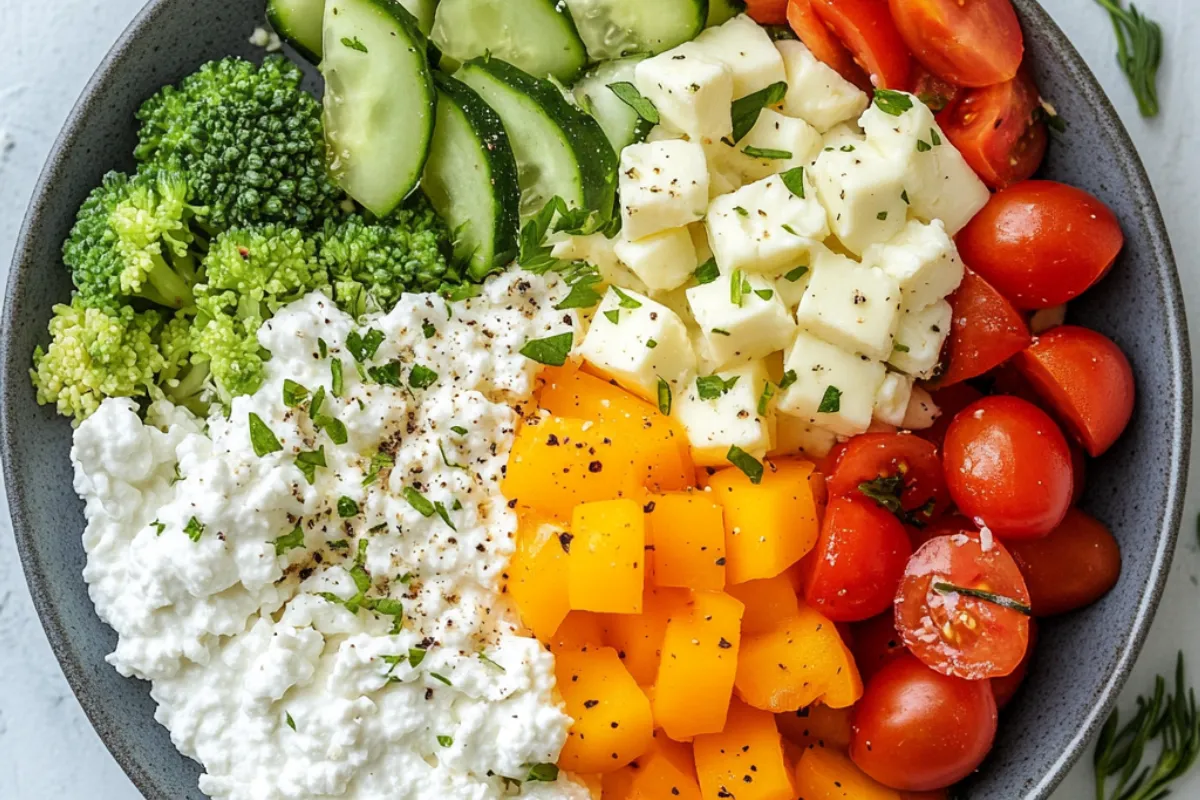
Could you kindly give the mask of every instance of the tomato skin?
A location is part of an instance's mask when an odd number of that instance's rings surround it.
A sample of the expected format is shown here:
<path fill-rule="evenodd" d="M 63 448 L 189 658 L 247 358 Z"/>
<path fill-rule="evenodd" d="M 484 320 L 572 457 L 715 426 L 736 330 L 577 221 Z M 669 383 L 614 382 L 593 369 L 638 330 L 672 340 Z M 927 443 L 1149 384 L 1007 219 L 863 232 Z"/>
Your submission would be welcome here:
<path fill-rule="evenodd" d="M 1056 182 L 1039 180 L 1021 182 L 993 195 L 989 202 L 960 232 L 956 239 L 963 261 L 1021 309 L 1051 308 L 1075 298 L 1096 283 L 1113 265 L 1125 242 L 1117 217 L 1104 203 L 1085 191 Z"/>
<path fill-rule="evenodd" d="M 997 709 L 990 685 L 985 681 L 969 681 L 942 675 L 926 667 L 911 655 L 902 655 L 884 666 L 865 687 L 864 695 L 855 708 L 849 756 L 861 769 L 878 782 L 902 791 L 930 791 L 949 786 L 970 775 L 985 758 L 994 741 L 997 724 Z"/>
<path fill-rule="evenodd" d="M 950 82 L 967 87 L 982 87 L 1009 81 L 1017 74 L 1024 52 L 1023 34 L 1010 0 L 972 0 L 964 3 L 959 0 L 890 0 L 889 5 L 896 25 L 914 57 L 933 73 Z"/>
<path fill-rule="evenodd" d="M 954 103 L 962 90 L 960 86 L 945 80 L 932 73 L 922 65 L 918 64 L 914 68 L 912 80 L 913 88 L 912 92 L 936 114 Z"/>
<path fill-rule="evenodd" d="M 1069 442 L 1072 459 L 1073 481 L 1072 506 L 1078 505 L 1082 498 L 1086 485 L 1086 475 L 1087 471 L 1085 454 L 1081 448 L 1073 442 Z"/>
<path fill-rule="evenodd" d="M 936 446 L 924 439 L 909 433 L 869 433 L 854 437 L 846 445 L 828 482 L 828 490 L 832 495 L 848 497 L 863 496 L 859 488 L 860 484 L 882 477 L 903 476 L 904 488 L 900 498 L 902 508 L 909 512 L 921 509 L 931 500 L 934 504 L 934 510 L 925 515 L 931 517 L 943 510 L 949 499 Z"/>
<path fill-rule="evenodd" d="M 834 35 L 819 17 L 813 7 L 814 0 L 789 0 L 787 10 L 787 20 L 793 31 L 815 56 L 820 61 L 831 67 L 844 78 L 865 91 L 871 91 L 872 87 L 869 77 L 855 61 L 853 55 Z"/>
<path fill-rule="evenodd" d="M 1034 653 L 1038 636 L 1038 627 L 1035 620 L 1030 620 L 1029 639 L 1024 657 L 1016 669 L 1009 675 L 991 679 L 991 687 L 999 710 L 1003 710 L 1012 700 L 1027 676 Z"/>
<path fill-rule="evenodd" d="M 768 25 L 766 24 L 776 25 L 787 24 L 787 10 L 788 0 L 746 0 L 746 13 L 759 24 Z"/>
<path fill-rule="evenodd" d="M 985 280 L 968 268 L 962 283 L 949 300 L 953 310 L 951 329 L 943 356 L 944 369 L 935 382 L 939 389 L 982 375 L 1026 348 L 1032 341 L 1025 318 L 1004 297 Z"/>
<path fill-rule="evenodd" d="M 804 580 L 804 596 L 807 603 L 835 622 L 852 622 L 866 619 L 881 613 L 890 606 L 911 553 L 911 545 L 903 526 L 893 514 L 864 497 L 856 498 L 834 497 L 827 508 L 813 558 L 805 563 L 809 571 Z"/>
<path fill-rule="evenodd" d="M 1028 402 L 1015 397 L 991 396 L 979 401 L 960 412 L 948 429 L 943 451 L 943 464 L 951 497 L 965 516 L 988 526 L 995 535 L 1004 538 L 1035 538 L 1047 535 L 1062 521 L 1070 505 L 1073 488 L 1073 478 L 1070 451 L 1065 438 L 1054 421 L 1044 412 Z"/>
<path fill-rule="evenodd" d="M 1069 612 L 1086 606 L 1098 600 L 1114 586 L 1120 577 L 1121 559 L 1119 545 L 1107 526 L 1079 509 L 1071 509 L 1060 525 L 1045 538 L 1010 543 L 1010 551 L 1028 586 L 1034 614 L 1043 617 Z"/>
<path fill-rule="evenodd" d="M 893 21 L 885 0 L 812 0 L 812 6 L 817 15 L 850 52 L 869 77 L 873 86 L 880 88 L 908 91 L 913 65 L 911 56 Z"/>
<path fill-rule="evenodd" d="M 1028 647 L 1029 615 L 986 599 L 938 591 L 939 582 L 971 590 L 986 590 L 1028 607 L 1030 596 L 1014 559 L 1000 542 L 993 540 L 984 551 L 981 535 L 959 534 L 931 538 L 910 559 L 895 598 L 895 624 L 910 652 L 930 668 L 940 673 L 969 680 L 980 680 L 1008 675 L 1017 668 Z"/>
<path fill-rule="evenodd" d="M 944 132 L 985 184 L 994 189 L 1002 189 L 1030 178 L 1041 164 L 1048 146 L 1048 135 L 1045 124 L 1035 118 L 1034 113 L 1040 106 L 1038 90 L 1029 74 L 1023 70 L 1011 80 L 982 88 L 965 90 L 954 103 L 937 116 Z"/>
<path fill-rule="evenodd" d="M 942 536 L 952 535 L 962 533 L 973 536 L 978 536 L 977 526 L 970 520 L 958 513 L 950 513 L 937 518 L 922 528 L 908 527 L 909 536 L 915 551 L 932 539 Z"/>
<path fill-rule="evenodd" d="M 1120 348 L 1104 335 L 1086 328 L 1064 325 L 1047 332 L 1014 359 L 1014 363 L 1078 442 L 1094 457 L 1108 450 L 1122 434 L 1132 417 L 1135 397 L 1135 381 L 1130 363 Z"/>
<path fill-rule="evenodd" d="M 864 684 L 868 683 L 879 670 L 893 659 L 908 652 L 899 633 L 896 629 L 894 613 L 890 610 L 884 613 L 853 625 L 853 644 L 851 649 Z"/>
<path fill-rule="evenodd" d="M 953 419 L 959 411 L 983 397 L 983 393 L 968 384 L 958 383 L 932 392 L 932 399 L 939 409 L 941 413 L 930 428 L 915 433 L 939 447 L 944 442 L 945 433 Z"/>

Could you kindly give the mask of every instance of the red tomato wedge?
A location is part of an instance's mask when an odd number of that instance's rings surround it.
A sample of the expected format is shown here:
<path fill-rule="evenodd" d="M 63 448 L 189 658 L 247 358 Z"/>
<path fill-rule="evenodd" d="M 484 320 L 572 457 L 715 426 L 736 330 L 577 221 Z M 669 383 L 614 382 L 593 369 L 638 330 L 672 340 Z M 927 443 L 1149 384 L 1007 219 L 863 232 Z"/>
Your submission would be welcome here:
<path fill-rule="evenodd" d="M 1083 327 L 1064 325 L 1041 336 L 1013 361 L 1079 443 L 1094 457 L 1108 450 L 1125 430 L 1132 416 L 1135 396 L 1135 381 L 1130 363 L 1120 348 L 1103 334 Z"/>
<path fill-rule="evenodd" d="M 871 91 L 870 79 L 860 66 L 856 63 L 852 54 L 834 35 L 816 13 L 813 7 L 814 0 L 789 0 L 787 11 L 787 20 L 792 29 L 818 60 L 831 67 L 843 77 L 865 91 Z"/>
<path fill-rule="evenodd" d="M 889 4 L 895 24 L 915 58 L 933 73 L 950 82 L 967 87 L 981 87 L 1010 81 L 1018 72 L 1024 53 L 1023 33 L 1010 0 L 890 0 Z"/>
<path fill-rule="evenodd" d="M 985 551 L 979 535 L 958 534 L 934 538 L 922 546 L 910 559 L 896 597 L 895 610 L 896 626 L 909 650 L 927 666 L 943 674 L 973 680 L 1006 676 L 1015 670 L 1025 655 L 1029 633 L 1030 603 L 1028 589 L 1015 561 L 1000 542 L 993 540 Z"/>
<path fill-rule="evenodd" d="M 897 497 L 899 510 L 917 513 L 924 522 L 944 510 L 948 497 L 937 449 L 934 444 L 911 433 L 869 433 L 854 437 L 846 445 L 828 482 L 828 489 L 833 496 L 856 497 L 869 496 L 881 500 Z"/>
<path fill-rule="evenodd" d="M 850 52 L 869 77 L 872 85 L 878 88 L 908 91 L 913 65 L 911 56 L 891 17 L 886 0 L 812 0 L 812 6 L 817 15 Z"/>
<path fill-rule="evenodd" d="M 944 370 L 935 381 L 937 387 L 942 388 L 981 375 L 999 365 L 1028 346 L 1032 340 L 1026 321 L 1013 305 L 980 276 L 968 269 L 960 286 L 949 299 L 953 310 L 951 330 L 943 357 Z"/>
<path fill-rule="evenodd" d="M 1052 181 L 1024 181 L 996 194 L 955 238 L 964 261 L 1021 309 L 1050 308 L 1074 299 L 1102 278 L 1113 265 L 1125 241 L 1116 216 L 1104 203 L 1085 191 Z"/>
<path fill-rule="evenodd" d="M 994 740 L 997 724 L 996 703 L 988 681 L 965 681 L 931 670 L 911 655 L 901 655 L 884 666 L 865 687 L 864 695 L 855 707 L 850 746 L 850 758 L 874 780 L 901 791 L 932 791 L 954 784 L 971 774 L 985 758 Z"/>
<path fill-rule="evenodd" d="M 1096 601 L 1114 587 L 1121 573 L 1121 557 L 1118 543 L 1106 525 L 1080 510 L 1072 509 L 1057 528 L 1044 538 L 1010 543 L 1010 552 L 1026 581 L 1034 614 L 1038 616 L 1051 616 L 1082 608 Z"/>
<path fill-rule="evenodd" d="M 892 513 L 868 499 L 836 497 L 828 505 L 813 557 L 805 562 L 804 596 L 808 604 L 835 622 L 851 622 L 863 620 L 881 613 L 890 606 L 912 549 L 904 527 Z"/>
<path fill-rule="evenodd" d="M 957 98 L 961 91 L 960 87 L 941 78 L 930 72 L 919 63 L 914 69 L 912 82 L 913 86 L 912 92 L 936 114 L 952 104 Z"/>
<path fill-rule="evenodd" d="M 1025 680 L 1035 651 L 1038 637 L 1038 627 L 1036 621 L 1031 618 L 1030 623 L 1029 640 L 1024 657 L 1016 669 L 1009 675 L 991 679 L 991 686 L 997 706 L 1000 711 L 1010 703 Z"/>
<path fill-rule="evenodd" d="M 746 13 L 757 22 L 764 25 L 781 25 L 787 23 L 787 12 L 788 0 L 746 0 Z"/>
<path fill-rule="evenodd" d="M 1039 167 L 1046 151 L 1048 136 L 1045 124 L 1035 119 L 1034 112 L 1040 105 L 1038 90 L 1027 72 L 1021 70 L 1014 79 L 983 88 L 965 90 L 954 103 L 938 115 L 938 121 L 947 136 L 982 180 L 993 189 L 1003 188 L 1029 178 Z"/>

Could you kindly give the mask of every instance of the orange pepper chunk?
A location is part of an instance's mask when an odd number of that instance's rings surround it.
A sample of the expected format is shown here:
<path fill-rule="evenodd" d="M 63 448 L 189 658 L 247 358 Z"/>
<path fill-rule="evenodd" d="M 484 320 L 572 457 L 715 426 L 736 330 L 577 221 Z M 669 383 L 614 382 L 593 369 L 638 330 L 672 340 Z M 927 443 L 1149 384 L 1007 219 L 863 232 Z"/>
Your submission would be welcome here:
<path fill-rule="evenodd" d="M 637 614 L 642 612 L 645 581 L 645 532 L 643 506 L 632 500 L 606 500 L 581 504 L 574 509 L 571 527 L 573 538 L 570 543 L 568 594 L 570 609 L 598 612 Z"/>
<path fill-rule="evenodd" d="M 603 615 L 580 611 L 571 611 L 551 637 L 542 640 L 549 650 L 557 656 L 561 653 L 594 650 L 605 645 L 606 635 L 605 623 Z"/>
<path fill-rule="evenodd" d="M 851 734 L 852 709 L 848 708 L 835 709 L 822 704 L 815 704 L 798 710 L 776 714 L 777 727 L 785 738 L 803 748 L 826 748 L 844 752 L 848 750 Z"/>
<path fill-rule="evenodd" d="M 568 554 L 562 543 L 572 541 L 567 527 L 536 515 L 522 515 L 519 522 L 515 552 L 507 570 L 507 592 L 514 602 L 523 623 L 540 640 L 545 641 L 557 631 L 569 612 L 568 589 Z"/>
<path fill-rule="evenodd" d="M 796 767 L 795 778 L 797 795 L 805 800 L 901 800 L 901 793 L 877 783 L 858 768 L 848 756 L 831 749 L 814 748 L 805 751 Z"/>
<path fill-rule="evenodd" d="M 653 683 L 657 675 L 667 624 L 673 617 L 690 613 L 691 593 L 684 589 L 647 587 L 643 599 L 643 610 L 641 614 L 604 614 L 604 623 L 606 630 L 606 643 L 617 650 L 625 665 L 640 685 L 646 686 Z"/>
<path fill-rule="evenodd" d="M 722 507 L 702 492 L 681 494 L 651 495 L 646 505 L 648 531 L 653 542 L 656 586 L 720 591 L 725 585 L 725 535 Z"/>
<path fill-rule="evenodd" d="M 727 724 L 721 732 L 697 736 L 693 744 L 696 766 L 704 800 L 718 800 L 732 797 L 738 800 L 794 800 L 797 796 L 793 784 L 793 776 L 786 763 L 781 737 L 776 727 L 773 715 L 749 707 L 735 700 L 730 705 Z"/>
<path fill-rule="evenodd" d="M 800 602 L 787 575 L 782 575 L 777 577 L 750 581 L 729 587 L 726 591 L 743 603 L 746 609 L 743 619 L 742 632 L 744 637 L 768 632 L 778 626 L 782 620 L 799 614 Z"/>
<path fill-rule="evenodd" d="M 593 773 L 614 772 L 642 755 L 652 744 L 653 719 L 649 700 L 622 664 L 615 650 L 605 647 L 581 652 L 565 652 L 557 655 L 555 669 L 558 686 L 568 713 L 574 721 L 559 759 L 559 766 L 572 772 Z"/>
<path fill-rule="evenodd" d="M 649 749 L 634 762 L 615 773 L 610 773 L 611 779 L 605 781 L 602 797 L 607 800 L 702 800 L 691 747 L 673 741 L 658 730 Z"/>

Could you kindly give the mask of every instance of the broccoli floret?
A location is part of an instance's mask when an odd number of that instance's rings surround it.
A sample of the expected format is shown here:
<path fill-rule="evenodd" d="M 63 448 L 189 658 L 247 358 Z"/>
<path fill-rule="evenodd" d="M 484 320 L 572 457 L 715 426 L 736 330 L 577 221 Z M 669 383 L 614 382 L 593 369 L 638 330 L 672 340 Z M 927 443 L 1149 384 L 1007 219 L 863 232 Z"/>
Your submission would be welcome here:
<path fill-rule="evenodd" d="M 269 56 L 260 67 L 235 57 L 207 63 L 177 86 L 166 87 L 143 104 L 137 115 L 142 124 L 135 155 L 140 161 L 158 164 L 177 162 L 189 176 L 196 194 L 208 206 L 206 221 L 217 228 L 281 221 L 303 227 L 316 227 L 337 208 L 344 196 L 328 176 L 320 104 L 300 86 L 304 74 L 297 66 L 281 56 Z"/>
<path fill-rule="evenodd" d="M 404 292 L 428 292 L 463 283 L 464 277 L 446 259 L 450 238 L 449 231 L 422 195 L 383 220 L 371 220 L 357 214 L 350 215 L 340 222 L 328 221 L 320 237 L 320 259 L 328 270 L 338 304 L 348 313 L 358 317 L 369 311 L 391 311 Z"/>
<path fill-rule="evenodd" d="M 158 386 L 167 399 L 176 405 L 185 407 L 198 416 L 207 416 L 210 404 L 209 367 L 207 363 L 193 364 L 193 319 L 181 312 L 168 321 L 157 334 L 158 344 L 164 360 L 164 364 L 158 376 Z"/>
<path fill-rule="evenodd" d="M 145 397 L 150 395 L 165 361 L 154 337 L 162 318 L 157 311 L 139 312 L 129 306 L 118 307 L 94 305 L 76 294 L 69 305 L 55 305 L 49 327 L 52 340 L 46 351 L 39 346 L 34 352 L 34 365 L 31 373 L 39 404 L 55 404 L 60 414 L 73 418 L 76 425 L 92 414 L 106 397 Z"/>
<path fill-rule="evenodd" d="M 80 208 L 75 224 L 63 247 L 63 258 L 81 295 L 92 303 L 116 304 L 123 298 L 138 297 L 168 308 L 184 308 L 191 304 L 197 257 L 207 244 L 204 232 L 196 224 L 196 217 L 206 209 L 191 202 L 190 182 L 178 169 L 151 169 L 132 177 L 114 172 L 106 175 L 101 186 L 94 190 Z"/>

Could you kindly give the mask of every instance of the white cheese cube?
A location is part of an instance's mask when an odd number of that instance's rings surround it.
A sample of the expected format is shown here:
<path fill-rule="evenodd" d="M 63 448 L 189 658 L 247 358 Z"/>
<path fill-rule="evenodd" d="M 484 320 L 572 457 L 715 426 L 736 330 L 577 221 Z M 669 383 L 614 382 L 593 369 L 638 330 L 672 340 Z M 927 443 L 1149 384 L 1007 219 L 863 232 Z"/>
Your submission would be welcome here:
<path fill-rule="evenodd" d="M 800 304 L 807 289 L 812 275 L 811 263 L 815 260 L 815 253 L 824 248 L 819 244 L 806 260 L 776 278 L 775 285 L 781 300 L 788 309 L 794 312 Z"/>
<path fill-rule="evenodd" d="M 897 116 L 887 112 L 874 102 L 861 117 L 860 122 L 870 143 L 887 158 L 905 164 L 904 183 L 913 215 L 927 222 L 942 219 L 948 232 L 952 237 L 986 204 L 990 196 L 989 191 L 940 129 L 931 110 L 914 95 L 902 94 L 912 105 Z"/>
<path fill-rule="evenodd" d="M 950 304 L 944 300 L 939 300 L 926 308 L 902 313 L 895 337 L 893 350 L 887 362 L 896 369 L 918 378 L 928 379 L 932 377 L 939 361 L 942 348 L 951 328 L 952 312 Z"/>
<path fill-rule="evenodd" d="M 609 239 L 602 234 L 593 234 L 586 236 L 567 236 L 553 245 L 552 254 L 554 258 L 567 261 L 581 261 L 595 266 L 600 274 L 603 285 L 616 285 L 630 288 L 638 292 L 645 293 L 650 291 L 636 275 L 618 259 L 614 247 L 617 240 Z"/>
<path fill-rule="evenodd" d="M 874 412 L 875 421 L 898 427 L 902 425 L 907 412 L 914 385 L 914 378 L 895 372 L 888 372 L 876 396 Z"/>
<path fill-rule="evenodd" d="M 693 242 L 693 246 L 695 251 L 698 264 L 706 262 L 714 256 L 708 241 L 708 235 L 706 225 L 702 222 L 697 222 L 689 225 L 688 230 Z"/>
<path fill-rule="evenodd" d="M 841 436 L 853 436 L 865 432 L 871 424 L 876 396 L 887 372 L 882 364 L 865 356 L 851 353 L 805 332 L 799 332 L 785 355 L 785 370 L 795 374 L 795 381 L 777 400 L 777 409 L 780 414 L 789 414 Z"/>
<path fill-rule="evenodd" d="M 738 173 L 744 182 L 752 182 L 802 166 L 809 165 L 822 148 L 822 136 L 804 120 L 785 116 L 768 108 L 762 110 L 756 123 L 742 140 L 732 147 L 722 144 L 726 151 L 725 164 Z"/>
<path fill-rule="evenodd" d="M 914 385 L 910 398 L 908 407 L 901 425 L 906 430 L 924 430 L 930 428 L 943 413 L 933 400 L 932 396 L 923 388 Z"/>
<path fill-rule="evenodd" d="M 860 353 L 881 361 L 887 359 L 893 349 L 893 339 L 901 314 L 901 296 L 898 282 L 880 268 L 862 266 L 836 254 L 815 259 L 807 289 L 796 313 L 798 326 L 804 330 L 853 353 Z"/>
<path fill-rule="evenodd" d="M 735 271 L 721 275 L 716 281 L 688 289 L 687 296 L 694 317 L 707 342 L 709 358 L 719 367 L 761 358 L 786 346 L 795 330 L 795 322 L 776 291 L 773 281 L 760 276 Z M 732 286 L 735 280 L 741 283 L 740 291 Z"/>
<path fill-rule="evenodd" d="M 840 123 L 823 134 L 822 151 L 832 151 L 850 146 L 856 149 L 867 142 L 864 134 L 855 121 Z"/>
<path fill-rule="evenodd" d="M 676 404 L 674 414 L 686 430 L 692 450 L 692 457 L 697 466 L 725 466 L 730 446 L 736 446 L 761 460 L 771 448 L 774 413 L 759 415 L 758 406 L 764 387 L 769 382 L 764 361 L 757 360 L 728 370 L 694 378 Z"/>
<path fill-rule="evenodd" d="M 683 139 L 685 135 L 681 132 L 672 130 L 660 124 L 653 127 L 646 136 L 643 142 L 650 143 L 664 141 L 669 141 Z"/>
<path fill-rule="evenodd" d="M 636 67 L 634 81 L 640 93 L 654 104 L 665 128 L 683 133 L 698 141 L 716 141 L 732 133 L 732 102 L 734 98 L 734 79 L 730 70 L 724 63 L 707 55 L 691 42 L 640 62 Z"/>
<path fill-rule="evenodd" d="M 619 177 L 624 236 L 632 241 L 669 229 L 683 227 L 704 217 L 708 206 L 708 168 L 703 148 L 698 144 L 680 140 L 631 145 L 621 152 Z"/>
<path fill-rule="evenodd" d="M 692 44 L 694 48 L 703 54 L 726 65 L 732 74 L 733 82 L 733 98 L 738 99 L 787 79 L 783 59 L 766 31 L 747 15 L 740 15 L 719 26 L 707 29 L 696 38 Z M 655 0 L 643 0 L 651 3 Z"/>
<path fill-rule="evenodd" d="M 686 227 L 672 229 L 633 241 L 621 238 L 615 242 L 614 251 L 620 261 L 636 274 L 641 281 L 653 292 L 669 291 L 680 286 L 688 280 L 698 265 L 697 258 L 691 235 Z"/>
<path fill-rule="evenodd" d="M 744 187 L 733 193 L 719 197 L 710 204 L 706 221 L 710 243 L 718 264 L 724 273 L 739 269 L 750 272 L 774 274 L 794 266 L 805 258 L 810 249 L 828 236 L 829 229 L 825 213 L 820 205 L 806 169 L 803 179 L 805 194 L 803 198 L 791 193 L 780 176 L 773 176 Z"/>
<path fill-rule="evenodd" d="M 639 293 L 610 288 L 603 299 L 580 348 L 581 356 L 625 388 L 656 404 L 659 378 L 667 380 L 676 396 L 694 372 L 696 363 L 686 327 L 677 315 L 668 308 Z"/>
<path fill-rule="evenodd" d="M 900 232 L 888 242 L 869 246 L 863 255 L 863 265 L 881 268 L 898 281 L 902 292 L 904 309 L 922 309 L 954 292 L 962 281 L 964 269 L 955 244 L 947 234 L 943 223 L 939 219 L 928 224 L 911 219 Z"/>
<path fill-rule="evenodd" d="M 816 58 L 801 41 L 782 40 L 774 43 L 783 58 L 788 88 L 783 105 L 784 114 L 803 119 L 823 133 L 844 121 L 857 118 L 867 108 L 869 97 L 856 86 L 843 78 L 833 69 Z"/>
<path fill-rule="evenodd" d="M 854 254 L 860 254 L 871 244 L 889 240 L 902 228 L 906 220 L 907 206 L 904 200 L 904 163 L 885 157 L 869 146 L 848 143 L 835 149 L 824 149 L 817 158 L 811 170 L 821 201 L 828 213 L 829 227 L 843 245 Z"/>
<path fill-rule="evenodd" d="M 776 433 L 772 455 L 791 455 L 801 453 L 813 459 L 824 458 L 838 441 L 836 435 L 830 431 L 817 427 L 804 419 L 784 414 L 776 414 Z"/>

